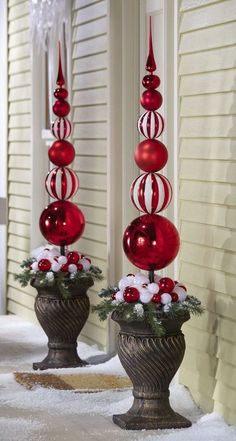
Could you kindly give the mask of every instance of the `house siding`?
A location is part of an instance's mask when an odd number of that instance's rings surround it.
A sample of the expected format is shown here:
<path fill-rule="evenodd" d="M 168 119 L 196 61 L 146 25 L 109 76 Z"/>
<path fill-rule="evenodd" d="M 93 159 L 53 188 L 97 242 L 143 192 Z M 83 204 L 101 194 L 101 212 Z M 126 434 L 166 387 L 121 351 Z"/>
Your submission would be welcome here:
<path fill-rule="evenodd" d="M 180 375 L 180 381 L 188 386 L 196 402 L 206 411 L 216 411 L 221 413 L 229 423 L 236 423 L 236 407 L 234 398 L 236 391 L 236 372 L 235 343 L 236 299 L 235 291 L 236 277 L 236 237 L 235 233 L 236 205 L 235 189 L 236 163 L 236 142 L 235 91 L 236 69 L 235 59 L 236 43 L 236 1 L 212 1 L 182 0 L 180 7 L 179 83 L 180 108 L 180 169 L 179 173 L 180 191 L 180 231 L 182 242 L 180 258 L 180 279 L 186 282 L 190 293 L 200 298 L 206 309 L 205 314 L 200 318 L 192 318 L 185 326 L 187 349 Z"/>
<path fill-rule="evenodd" d="M 31 287 L 21 288 L 18 282 L 14 280 L 14 273 L 19 272 L 19 263 L 29 255 L 30 245 L 31 201 L 31 69 L 29 23 L 29 2 L 20 0 L 9 0 L 8 5 L 8 218 L 7 281 L 7 312 L 19 315 L 31 320 L 35 320 L 33 309 L 35 293 Z"/>
<path fill-rule="evenodd" d="M 94 264 L 100 267 L 103 271 L 105 278 L 102 282 L 96 283 L 90 291 L 90 301 L 92 306 L 98 302 L 97 290 L 107 284 L 108 249 L 107 242 L 107 98 L 108 81 L 107 74 L 107 66 L 108 62 L 107 55 L 108 46 L 107 25 L 107 0 L 96 1 L 88 0 L 73 0 L 72 5 L 72 98 L 74 131 L 73 132 L 73 141 L 77 153 L 74 164 L 74 168 L 80 178 L 79 205 L 85 215 L 86 221 L 85 231 L 77 246 L 81 252 L 90 256 Z M 104 348 L 108 346 L 107 322 L 100 322 L 97 315 L 91 313 L 85 326 L 82 331 L 80 339 L 88 343 L 95 343 Z"/>

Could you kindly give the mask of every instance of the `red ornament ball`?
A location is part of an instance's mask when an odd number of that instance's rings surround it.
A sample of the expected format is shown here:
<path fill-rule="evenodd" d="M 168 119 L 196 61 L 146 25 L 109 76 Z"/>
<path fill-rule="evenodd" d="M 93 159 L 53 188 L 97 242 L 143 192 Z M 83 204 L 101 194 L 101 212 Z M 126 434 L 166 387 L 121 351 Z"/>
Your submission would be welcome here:
<path fill-rule="evenodd" d="M 160 78 L 158 76 L 153 74 L 154 75 L 145 75 L 143 78 L 142 82 L 143 86 L 147 89 L 156 89 L 160 84 Z"/>
<path fill-rule="evenodd" d="M 140 102 L 143 108 L 144 108 L 147 110 L 156 110 L 161 107 L 162 103 L 162 95 L 157 91 L 153 89 L 150 89 L 143 92 L 141 97 Z"/>
<path fill-rule="evenodd" d="M 164 277 L 159 280 L 159 286 L 162 291 L 166 293 L 169 293 L 174 289 L 175 285 L 174 281 L 172 279 L 168 277 Z"/>
<path fill-rule="evenodd" d="M 83 269 L 83 265 L 79 263 L 78 262 L 77 267 L 78 271 L 82 271 Z"/>
<path fill-rule="evenodd" d="M 173 292 L 171 293 L 172 301 L 173 302 L 177 302 L 179 299 L 179 297 L 177 293 Z"/>
<path fill-rule="evenodd" d="M 146 139 L 138 144 L 136 148 L 135 155 L 135 160 L 138 167 L 142 170 L 146 172 L 154 172 L 158 171 L 164 167 L 167 162 L 168 158 L 168 152 L 164 144 L 159 141 L 155 139 Z"/>
<path fill-rule="evenodd" d="M 154 294 L 152 298 L 152 302 L 157 303 L 161 303 L 161 294 L 157 293 L 158 294 Z"/>
<path fill-rule="evenodd" d="M 48 152 L 48 155 L 51 162 L 57 166 L 62 167 L 69 165 L 74 160 L 75 154 L 75 150 L 72 144 L 69 142 L 65 140 L 58 140 L 53 143 Z"/>
<path fill-rule="evenodd" d="M 46 272 L 50 270 L 51 268 L 51 262 L 47 259 L 41 259 L 38 263 L 38 267 L 40 271 L 42 271 Z"/>
<path fill-rule="evenodd" d="M 61 100 L 60 99 L 56 101 L 53 106 L 53 110 L 54 114 L 60 117 L 64 117 L 68 115 L 70 111 L 70 105 L 67 101 Z"/>
<path fill-rule="evenodd" d="M 159 215 L 151 215 L 147 214 L 137 218 L 130 223 L 124 232 L 123 241 L 123 245 L 124 251 L 128 259 L 136 266 L 141 269 L 151 271 L 158 270 L 164 268 L 172 262 L 178 253 L 180 243 L 178 231 L 174 225 L 167 219 Z"/>
<path fill-rule="evenodd" d="M 69 264 L 77 264 L 80 259 L 80 254 L 76 251 L 72 251 L 68 253 L 67 256 L 66 255 Z"/>
<path fill-rule="evenodd" d="M 134 205 L 138 210 L 146 213 L 153 214 L 161 211 L 165 209 L 169 204 L 171 200 L 172 196 L 172 190 L 171 185 L 167 178 L 159 174 L 155 173 L 145 173 L 137 177 L 133 182 L 131 186 L 130 193 L 131 199 Z"/>
<path fill-rule="evenodd" d="M 138 289 L 133 287 L 129 287 L 125 289 L 123 297 L 124 297 L 124 300 L 128 303 L 133 303 L 138 301 L 140 296 Z"/>
<path fill-rule="evenodd" d="M 59 87 L 61 88 L 57 88 L 54 90 L 54 94 L 55 98 L 63 100 L 67 98 L 68 94 L 68 92 L 65 88 Z"/>
<path fill-rule="evenodd" d="M 112 296 L 112 300 L 116 300 L 116 292 L 113 292 L 111 298 Z"/>
<path fill-rule="evenodd" d="M 75 195 L 79 187 L 79 179 L 74 171 L 66 167 L 56 167 L 49 172 L 46 178 L 45 182 L 45 186 L 48 193 L 51 197 L 57 199 L 61 200 L 65 200 L 69 199 L 74 195 Z"/>
<path fill-rule="evenodd" d="M 45 208 L 41 215 L 39 223 L 40 225 L 40 229 L 42 234 L 48 242 L 57 245 L 69 245 L 75 242 L 82 234 L 84 230 L 85 225 L 85 221 L 84 216 L 81 210 L 74 204 L 68 201 L 55 201 Z"/>
<path fill-rule="evenodd" d="M 64 264 L 63 264 L 60 269 L 60 271 L 64 272 L 68 272 L 68 265 L 69 267 L 68 263 Z"/>

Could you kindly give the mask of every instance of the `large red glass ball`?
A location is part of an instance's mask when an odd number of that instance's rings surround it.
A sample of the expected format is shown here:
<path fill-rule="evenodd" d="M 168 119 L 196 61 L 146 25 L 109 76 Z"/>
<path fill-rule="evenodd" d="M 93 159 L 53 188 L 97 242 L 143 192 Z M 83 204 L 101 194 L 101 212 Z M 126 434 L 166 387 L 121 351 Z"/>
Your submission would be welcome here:
<path fill-rule="evenodd" d="M 70 111 L 70 104 L 66 101 L 62 100 L 58 100 L 54 103 L 53 108 L 53 110 L 54 114 L 60 117 L 64 117 L 68 115 Z"/>
<path fill-rule="evenodd" d="M 60 167 L 63 167 L 68 165 L 72 162 L 73 162 L 75 155 L 75 150 L 72 144 L 68 141 L 63 139 L 64 140 L 57 140 L 53 143 L 48 152 L 48 155 L 51 162 L 56 165 Z"/>
<path fill-rule="evenodd" d="M 180 243 L 177 229 L 169 220 L 159 215 L 151 215 L 147 214 L 137 218 L 130 223 L 124 232 L 123 241 L 123 245 L 124 251 L 128 259 L 136 266 L 141 269 L 150 271 L 157 270 L 164 268 L 172 262 L 178 253 Z"/>
<path fill-rule="evenodd" d="M 68 91 L 64 88 L 60 87 L 61 88 L 57 88 L 54 90 L 54 94 L 55 98 L 60 99 L 66 99 L 68 95 Z"/>
<path fill-rule="evenodd" d="M 47 207 L 44 210 L 41 215 L 39 223 L 41 232 L 47 241 L 55 245 L 69 245 L 75 242 L 82 234 L 84 230 L 85 225 L 85 221 L 84 216 L 81 210 L 74 204 L 68 201 L 57 201 L 52 203 Z"/>
<path fill-rule="evenodd" d="M 157 110 L 162 104 L 162 98 L 161 93 L 153 89 L 150 89 L 143 92 L 140 101 L 141 105 L 147 110 Z"/>
<path fill-rule="evenodd" d="M 168 158 L 168 152 L 164 144 L 158 140 L 154 139 L 146 139 L 138 144 L 136 148 L 135 155 L 135 161 L 139 168 L 146 172 L 154 172 L 158 171 L 164 167 L 167 162 Z"/>
<path fill-rule="evenodd" d="M 143 86 L 147 89 L 156 89 L 160 84 L 160 78 L 156 75 L 146 75 L 145 77 L 144 75 L 142 82 Z"/>

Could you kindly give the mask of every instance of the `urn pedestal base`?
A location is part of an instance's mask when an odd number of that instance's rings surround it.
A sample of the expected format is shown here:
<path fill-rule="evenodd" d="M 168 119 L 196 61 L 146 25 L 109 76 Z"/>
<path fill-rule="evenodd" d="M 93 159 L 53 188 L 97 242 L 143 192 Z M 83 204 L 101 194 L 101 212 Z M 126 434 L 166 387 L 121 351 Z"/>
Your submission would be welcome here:
<path fill-rule="evenodd" d="M 39 370 L 82 367 L 89 364 L 80 358 L 77 352 L 77 338 L 86 322 L 89 314 L 90 304 L 89 299 L 86 293 L 89 287 L 93 285 L 93 280 L 89 278 L 80 285 L 71 287 L 68 298 L 63 298 L 58 290 L 55 286 L 46 287 L 42 287 L 33 282 L 32 285 L 37 289 L 38 294 L 35 300 L 35 312 L 39 322 L 48 337 L 48 354 L 42 361 L 33 363 L 33 370 Z"/>
<path fill-rule="evenodd" d="M 149 324 L 144 321 L 140 321 L 126 322 L 115 310 L 112 314 L 112 319 L 119 323 L 121 329 L 118 338 L 118 353 L 121 363 L 132 382 L 134 399 L 132 407 L 125 414 L 113 415 L 113 422 L 123 429 L 130 430 L 184 428 L 191 426 L 191 422 L 174 411 L 171 407 L 169 401 L 169 384 L 177 371 L 182 361 L 185 350 L 185 342 L 183 333 L 181 331 L 182 324 L 189 319 L 189 314 L 186 314 L 181 318 L 177 320 L 165 318 L 161 320 L 166 332 L 164 336 L 159 337 L 153 334 Z"/>
<path fill-rule="evenodd" d="M 49 369 L 64 368 L 83 367 L 89 364 L 86 361 L 81 359 L 78 355 L 77 350 L 77 344 L 73 344 L 62 347 L 59 347 L 62 345 L 54 345 L 49 343 L 48 346 L 49 347 L 48 354 L 43 361 L 33 363 L 33 370 L 44 370 Z"/>
<path fill-rule="evenodd" d="M 132 407 L 126 414 L 113 415 L 113 422 L 117 425 L 123 429 L 130 430 L 144 430 L 142 429 L 151 430 L 161 429 L 180 428 L 186 428 L 191 426 L 191 422 L 189 420 L 177 413 L 172 410 L 169 404 L 169 399 L 163 400 L 164 399 L 156 400 L 149 399 L 147 400 L 134 398 L 134 402 Z"/>

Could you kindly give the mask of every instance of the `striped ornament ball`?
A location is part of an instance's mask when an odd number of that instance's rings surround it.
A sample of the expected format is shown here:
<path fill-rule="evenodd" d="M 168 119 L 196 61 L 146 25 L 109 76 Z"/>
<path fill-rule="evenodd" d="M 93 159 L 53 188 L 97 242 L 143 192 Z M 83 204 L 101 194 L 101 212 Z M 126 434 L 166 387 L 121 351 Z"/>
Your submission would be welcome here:
<path fill-rule="evenodd" d="M 154 214 L 159 212 L 165 209 L 169 204 L 171 200 L 172 196 L 172 188 L 170 183 L 168 179 L 162 175 L 155 173 L 144 173 L 134 180 L 131 186 L 130 193 L 131 199 L 135 207 L 140 211 L 149 214 Z"/>
<path fill-rule="evenodd" d="M 45 186 L 48 193 L 51 197 L 60 200 L 66 200 L 71 198 L 77 191 L 79 187 L 79 180 L 75 172 L 70 169 L 66 167 L 56 167 L 51 170 L 48 174 L 45 181 Z"/>
<path fill-rule="evenodd" d="M 54 137 L 58 139 L 64 139 L 69 137 L 71 133 L 72 128 L 71 126 L 71 122 L 66 118 L 62 117 L 58 117 L 52 122 L 51 127 L 51 131 Z"/>
<path fill-rule="evenodd" d="M 142 135 L 147 138 L 152 139 L 158 137 L 162 134 L 164 127 L 164 120 L 162 116 L 157 112 L 153 111 L 147 111 L 141 115 L 138 121 L 138 129 L 141 135 Z"/>

